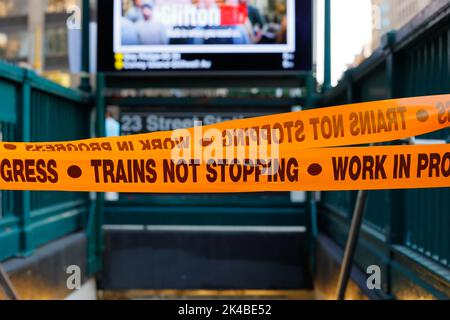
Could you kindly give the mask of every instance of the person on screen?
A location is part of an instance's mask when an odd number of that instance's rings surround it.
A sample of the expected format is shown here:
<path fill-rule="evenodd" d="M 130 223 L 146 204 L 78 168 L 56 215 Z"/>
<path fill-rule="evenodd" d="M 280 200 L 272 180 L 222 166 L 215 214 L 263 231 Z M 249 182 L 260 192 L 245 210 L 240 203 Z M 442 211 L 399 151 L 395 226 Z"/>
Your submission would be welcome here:
<path fill-rule="evenodd" d="M 142 4 L 143 6 L 142 0 L 133 0 L 133 4 L 132 6 L 127 12 L 125 16 L 132 22 L 136 22 L 141 20 L 143 19 Z"/>
<path fill-rule="evenodd" d="M 139 43 L 139 39 L 136 24 L 132 22 L 132 21 L 125 17 L 123 17 L 122 20 L 121 25 L 122 45 L 138 45 Z"/>
<path fill-rule="evenodd" d="M 256 29 L 262 30 L 266 24 L 266 21 L 264 17 L 256 6 L 252 5 L 249 0 L 239 0 L 239 4 L 247 6 L 248 13 L 248 17 L 254 29 L 258 28 Z"/>
<path fill-rule="evenodd" d="M 211 37 L 207 37 L 192 39 L 190 44 L 197 44 L 212 45 L 245 44 L 249 44 L 250 40 L 248 34 L 242 26 L 238 25 L 223 26 L 221 25 L 198 27 L 196 28 L 203 30 L 206 35 L 211 31 L 216 31 L 219 33 L 222 31 L 228 31 L 230 35 L 229 37 L 223 36 Z M 216 0 L 198 0 L 197 5 L 198 8 L 210 10 L 216 9 L 220 10 Z M 238 2 L 235 0 L 235 4 Z M 227 0 L 226 5 L 229 0 Z"/>
<path fill-rule="evenodd" d="M 143 19 L 136 23 L 137 31 L 140 44 L 145 45 L 164 45 L 170 43 L 167 35 L 166 28 L 163 24 L 155 19 L 153 15 L 154 14 L 153 7 L 152 3 L 144 3 L 142 7 Z"/>
<path fill-rule="evenodd" d="M 244 44 L 254 44 L 258 42 L 260 38 L 257 38 L 254 32 L 253 27 L 250 21 L 249 17 L 247 17 L 246 21 L 242 24 L 227 27 L 235 31 L 235 35 L 240 34 L 236 38 L 236 36 L 231 39 L 231 44 L 241 45 Z M 243 6 L 241 5 L 247 6 L 247 3 L 243 4 L 240 0 L 226 0 L 225 4 L 234 7 Z"/>
<path fill-rule="evenodd" d="M 279 31 L 277 35 L 277 43 L 287 43 L 287 18 L 285 17 L 283 17 L 281 22 L 281 26 Z"/>
<path fill-rule="evenodd" d="M 198 2 L 198 6 L 199 8 L 203 8 L 209 10 L 213 9 L 213 8 L 217 7 L 217 4 L 215 0 L 199 0 Z"/>
<path fill-rule="evenodd" d="M 253 43 L 260 43 L 264 35 L 264 30 L 267 25 L 267 21 L 264 16 L 261 12 L 259 8 L 251 4 L 249 0 L 239 0 L 239 4 L 247 6 L 248 14 L 248 20 L 247 24 L 248 24 L 250 29 L 253 33 L 251 37 Z"/>

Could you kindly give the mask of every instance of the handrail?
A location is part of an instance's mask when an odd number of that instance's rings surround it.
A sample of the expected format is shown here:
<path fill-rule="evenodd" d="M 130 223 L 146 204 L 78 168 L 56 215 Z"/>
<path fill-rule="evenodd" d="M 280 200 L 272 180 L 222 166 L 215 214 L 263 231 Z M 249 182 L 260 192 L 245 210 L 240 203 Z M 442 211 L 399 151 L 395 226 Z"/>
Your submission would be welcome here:
<path fill-rule="evenodd" d="M 89 109 L 94 103 L 91 95 L 72 89 L 64 87 L 45 78 L 32 71 L 0 60 L 0 82 L 4 91 L 9 98 L 2 102 L 6 105 L 16 117 L 0 119 L 6 125 L 2 126 L 3 131 L 9 133 L 4 136 L 9 141 L 47 141 L 76 140 L 89 137 L 90 117 Z M 62 194 L 58 193 L 1 191 L 6 195 L 11 207 L 7 209 L 6 215 L 0 218 L 0 226 L 7 226 L 9 231 L 0 230 L 0 237 L 9 245 L 0 247 L 0 261 L 14 257 L 32 254 L 36 248 L 58 238 L 69 234 L 85 227 L 82 222 L 87 210 L 87 194 Z"/>
<path fill-rule="evenodd" d="M 337 291 L 337 300 L 345 300 L 346 291 L 350 277 L 354 257 L 361 228 L 363 222 L 363 218 L 369 192 L 368 190 L 359 190 L 358 192 L 350 227 L 348 238 L 345 249 L 341 267 L 338 280 Z M 422 139 L 418 139 L 415 137 L 408 137 L 410 138 L 400 140 L 410 145 L 442 144 L 446 144 L 445 140 Z"/>
<path fill-rule="evenodd" d="M 8 299 L 13 300 L 19 300 L 19 297 L 8 275 L 5 271 L 0 262 L 0 288 L 4 288 L 3 289 Z"/>
<path fill-rule="evenodd" d="M 79 102 L 88 102 L 91 100 L 91 96 L 81 91 L 62 86 L 37 74 L 34 71 L 22 68 L 10 63 L 4 61 L 0 61 L 0 80 L 4 80 L 19 84 L 27 82 L 32 88 L 43 91 L 47 93 L 67 99 Z"/>

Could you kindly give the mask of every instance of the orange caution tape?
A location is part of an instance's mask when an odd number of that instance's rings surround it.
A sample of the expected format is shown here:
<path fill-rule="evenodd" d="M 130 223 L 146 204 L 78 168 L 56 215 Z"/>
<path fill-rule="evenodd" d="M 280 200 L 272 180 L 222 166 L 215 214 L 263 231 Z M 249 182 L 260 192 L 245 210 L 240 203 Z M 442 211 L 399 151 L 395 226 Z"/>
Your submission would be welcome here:
<path fill-rule="evenodd" d="M 178 193 L 284 191 L 301 190 L 305 191 L 415 188 L 450 187 L 450 145 L 428 145 L 426 146 L 394 146 L 339 148 L 299 150 L 283 154 L 275 159 L 217 159 L 202 163 L 194 160 L 176 163 L 170 159 L 143 152 L 135 152 L 125 155 L 114 153 L 86 153 L 82 155 L 71 153 L 42 153 L 37 158 L 29 159 L 23 154 L 15 154 L 3 159 L 0 164 L 1 189 L 18 190 L 43 190 L 158 193 Z"/>
<path fill-rule="evenodd" d="M 173 131 L 169 131 L 114 138 L 105 138 L 59 143 L 27 143 L 3 144 L 3 149 L 13 149 L 17 151 L 47 152 L 92 151 L 166 151 L 170 152 L 180 144 L 185 148 L 194 148 L 208 143 L 209 136 L 219 136 L 219 143 L 226 147 L 236 147 L 245 146 L 253 142 L 260 143 L 277 144 L 282 149 L 288 150 L 292 148 L 304 149 L 325 147 L 357 145 L 391 141 L 420 135 L 446 128 L 450 126 L 450 95 L 420 97 L 361 103 L 253 118 L 232 121 L 206 126 Z M 193 137 L 200 133 L 200 137 L 194 141 Z"/>
<path fill-rule="evenodd" d="M 414 188 L 445 187 L 450 186 L 450 150 L 448 145 L 344 148 L 322 148 L 326 147 L 354 145 L 390 141 L 415 136 L 445 128 L 450 126 L 450 95 L 435 96 L 379 101 L 233 121 L 210 126 L 124 137 L 95 139 L 71 142 L 51 143 L 0 143 L 0 188 L 6 190 L 42 190 L 120 192 L 177 193 L 227 192 L 342 190 Z"/>

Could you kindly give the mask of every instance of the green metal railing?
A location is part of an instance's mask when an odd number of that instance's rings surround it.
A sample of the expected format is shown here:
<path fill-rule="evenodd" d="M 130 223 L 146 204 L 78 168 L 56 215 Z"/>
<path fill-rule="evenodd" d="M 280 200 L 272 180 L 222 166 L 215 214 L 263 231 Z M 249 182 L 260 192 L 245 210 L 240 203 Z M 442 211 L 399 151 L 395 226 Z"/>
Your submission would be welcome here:
<path fill-rule="evenodd" d="M 450 271 L 450 188 L 422 190 L 390 190 L 369 192 L 367 207 L 364 216 L 364 226 L 356 257 L 357 264 L 364 270 L 369 265 L 378 264 L 383 267 L 386 276 L 383 280 L 383 292 L 393 297 L 402 297 L 402 289 L 409 283 L 425 291 L 419 295 L 445 298 L 450 296 Z M 392 32 L 383 37 L 382 46 L 370 58 L 357 68 L 348 71 L 339 85 L 328 93 L 321 105 L 326 106 L 393 98 L 450 93 L 450 3 L 446 1 L 435 1 L 425 9 L 423 13 L 397 32 Z M 334 192 L 322 194 L 322 213 L 320 222 L 324 231 L 341 245 L 344 245 L 346 235 L 356 197 L 356 192 Z M 450 129 L 417 138 L 450 140 Z"/>
<path fill-rule="evenodd" d="M 42 142 L 84 139 L 89 137 L 90 117 L 90 109 L 92 105 L 90 97 L 76 91 L 59 86 L 41 77 L 30 71 L 0 62 L 0 91 L 2 99 L 0 118 L 2 137 L 2 141 Z M 85 228 L 89 213 L 89 199 L 87 193 L 49 192 L 23 192 L 1 191 L 0 242 L 0 261 L 13 257 L 30 255 L 37 247 L 71 233 Z"/>

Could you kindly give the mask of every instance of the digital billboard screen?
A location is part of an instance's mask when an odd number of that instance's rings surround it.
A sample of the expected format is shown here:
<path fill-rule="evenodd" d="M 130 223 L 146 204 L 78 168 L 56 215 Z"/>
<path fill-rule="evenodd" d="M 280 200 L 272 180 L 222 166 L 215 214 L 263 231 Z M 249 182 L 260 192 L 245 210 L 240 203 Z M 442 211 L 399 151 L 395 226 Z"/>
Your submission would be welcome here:
<path fill-rule="evenodd" d="M 311 0 L 98 0 L 98 69 L 103 72 L 201 72 L 215 71 L 232 72 L 282 72 L 312 70 L 312 9 Z"/>

